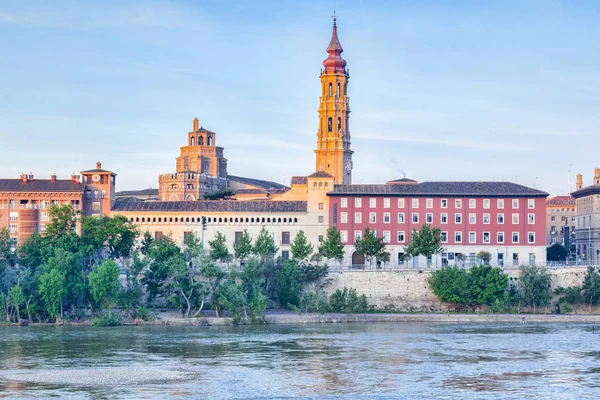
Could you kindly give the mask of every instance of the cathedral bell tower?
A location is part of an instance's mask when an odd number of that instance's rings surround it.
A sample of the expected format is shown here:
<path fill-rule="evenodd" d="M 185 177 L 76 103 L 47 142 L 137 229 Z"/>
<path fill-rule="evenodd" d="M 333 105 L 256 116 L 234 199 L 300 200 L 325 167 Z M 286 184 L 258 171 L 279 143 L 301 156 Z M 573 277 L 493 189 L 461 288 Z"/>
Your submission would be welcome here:
<path fill-rule="evenodd" d="M 350 184 L 352 180 L 352 152 L 350 148 L 349 115 L 350 111 L 347 90 L 349 74 L 346 68 L 346 62 L 341 56 L 343 50 L 338 39 L 336 17 L 333 17 L 333 30 L 331 40 L 326 50 L 329 55 L 323 62 L 324 68 L 320 75 L 322 94 L 320 98 L 319 115 L 319 129 L 317 135 L 316 164 L 316 171 L 326 171 L 333 176 L 335 184 Z"/>

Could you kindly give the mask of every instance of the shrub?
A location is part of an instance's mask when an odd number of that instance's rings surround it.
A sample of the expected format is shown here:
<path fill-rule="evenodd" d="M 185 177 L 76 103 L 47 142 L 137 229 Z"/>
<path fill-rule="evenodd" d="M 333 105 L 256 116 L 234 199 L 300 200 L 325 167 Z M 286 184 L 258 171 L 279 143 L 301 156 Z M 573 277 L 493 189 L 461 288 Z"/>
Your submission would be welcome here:
<path fill-rule="evenodd" d="M 358 295 L 357 291 L 353 288 L 349 289 L 345 287 L 343 290 L 337 289 L 330 297 L 330 311 L 338 313 L 364 313 L 372 310 L 365 295 Z"/>
<path fill-rule="evenodd" d="M 121 324 L 118 318 L 113 314 L 110 314 L 106 313 L 108 314 L 103 314 L 95 318 L 91 321 L 91 326 L 94 327 L 109 327 L 121 325 Z"/>

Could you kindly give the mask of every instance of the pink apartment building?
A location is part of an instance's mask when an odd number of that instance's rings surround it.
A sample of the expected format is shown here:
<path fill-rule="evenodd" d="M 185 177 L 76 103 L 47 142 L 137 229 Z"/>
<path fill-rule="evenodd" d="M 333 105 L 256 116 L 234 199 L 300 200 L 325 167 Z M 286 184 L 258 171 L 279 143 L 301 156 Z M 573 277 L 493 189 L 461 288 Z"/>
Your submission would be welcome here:
<path fill-rule="evenodd" d="M 418 182 L 404 178 L 382 184 L 336 185 L 330 193 L 330 225 L 336 227 L 341 233 L 342 242 L 346 244 L 346 263 L 364 264 L 363 256 L 354 253 L 354 238 L 361 235 L 365 227 L 376 231 L 377 235 L 384 238 L 392 265 L 404 263 L 414 267 L 427 265 L 427 260 L 422 256 L 404 261 L 404 246 L 410 243 L 412 231 L 426 224 L 440 229 L 445 251 L 430 261 L 434 265 L 470 265 L 479 263 L 476 254 L 483 249 L 492 254 L 491 265 L 514 266 L 537 263 L 542 264 L 546 262 L 546 198 L 548 194 L 542 191 L 507 182 Z"/>

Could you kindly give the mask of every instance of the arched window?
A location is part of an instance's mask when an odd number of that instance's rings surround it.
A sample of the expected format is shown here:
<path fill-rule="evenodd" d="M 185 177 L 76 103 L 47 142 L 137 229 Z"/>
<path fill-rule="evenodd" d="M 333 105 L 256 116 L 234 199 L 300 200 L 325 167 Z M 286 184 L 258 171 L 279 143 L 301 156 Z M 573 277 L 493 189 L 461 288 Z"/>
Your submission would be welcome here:
<path fill-rule="evenodd" d="M 175 221 L 176 223 L 180 221 L 179 220 L 176 216 Z"/>
<path fill-rule="evenodd" d="M 328 132 L 332 132 L 332 119 L 330 116 L 328 119 Z"/>
<path fill-rule="evenodd" d="M 198 144 L 199 146 L 203 146 L 204 144 L 204 140 L 203 136 L 199 136 L 198 139 Z"/>
<path fill-rule="evenodd" d="M 162 219 L 160 216 L 158 219 L 159 224 L 161 221 L 162 223 Z"/>
<path fill-rule="evenodd" d="M 340 95 L 340 83 L 337 83 L 337 96 L 339 99 Z"/>
<path fill-rule="evenodd" d="M 222 218 L 219 218 L 219 223 L 223 222 L 222 221 Z"/>
<path fill-rule="evenodd" d="M 130 222 L 134 222 L 134 218 L 132 216 L 130 219 Z"/>
<path fill-rule="evenodd" d="M 232 223 L 233 222 L 233 218 L 230 217 L 229 222 Z"/>
<path fill-rule="evenodd" d="M 195 145 L 195 137 L 192 136 L 190 140 L 190 145 L 193 146 Z"/>
<path fill-rule="evenodd" d="M 313 188 L 316 189 L 317 187 L 317 182 L 314 182 L 313 184 Z"/>
<path fill-rule="evenodd" d="M 142 223 L 145 222 L 145 218 L 143 216 L 141 221 Z"/>
<path fill-rule="evenodd" d="M 319 188 L 322 188 L 323 186 L 323 182 L 319 182 Z"/>
<path fill-rule="evenodd" d="M 195 219 L 196 218 L 192 217 L 191 222 L 194 223 L 195 223 Z"/>
<path fill-rule="evenodd" d="M 249 218 L 246 217 L 245 222 L 248 223 L 249 222 Z"/>
<path fill-rule="evenodd" d="M 212 137 L 213 136 L 209 135 L 207 137 L 207 144 L 208 146 L 212 146 Z"/>
<path fill-rule="evenodd" d="M 279 217 L 277 222 L 280 223 L 282 222 L 281 217 L 280 219 Z"/>
<path fill-rule="evenodd" d="M 324 185 L 325 188 L 328 188 L 328 182 L 325 182 Z"/>
<path fill-rule="evenodd" d="M 186 221 L 184 222 L 190 222 L 189 217 L 186 217 Z"/>
<path fill-rule="evenodd" d="M 173 218 L 171 216 L 169 219 L 170 224 L 171 223 L 173 222 Z"/>
<path fill-rule="evenodd" d="M 136 217 L 136 222 L 139 222 L 139 217 Z"/>
<path fill-rule="evenodd" d="M 329 83 L 329 97 L 333 96 L 332 95 L 332 83 Z"/>
<path fill-rule="evenodd" d="M 294 223 L 297 223 L 298 221 L 298 219 L 296 218 L 294 218 Z"/>
<path fill-rule="evenodd" d="M 341 117 L 338 117 L 337 120 L 337 128 L 339 132 L 341 129 Z"/>
<path fill-rule="evenodd" d="M 267 223 L 270 223 L 271 222 L 271 218 L 267 218 Z"/>
<path fill-rule="evenodd" d="M 236 216 L 235 221 L 237 223 L 238 223 L 238 219 Z"/>
<path fill-rule="evenodd" d="M 265 218 L 263 216 L 262 221 L 263 224 L 265 222 Z"/>
<path fill-rule="evenodd" d="M 283 222 L 286 223 L 287 223 L 287 218 L 283 218 Z"/>

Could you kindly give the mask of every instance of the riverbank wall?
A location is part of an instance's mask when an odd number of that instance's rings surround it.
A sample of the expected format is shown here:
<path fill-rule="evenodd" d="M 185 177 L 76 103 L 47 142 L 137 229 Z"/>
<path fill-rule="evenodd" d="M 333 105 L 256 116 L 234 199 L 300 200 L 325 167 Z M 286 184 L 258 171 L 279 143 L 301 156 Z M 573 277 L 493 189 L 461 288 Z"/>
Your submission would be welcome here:
<path fill-rule="evenodd" d="M 399 270 L 395 271 L 374 270 L 370 271 L 347 271 L 330 273 L 331 283 L 326 289 L 328 294 L 345 287 L 356 289 L 358 293 L 366 295 L 370 303 L 380 309 L 387 308 L 402 312 L 444 312 L 448 310 L 448 305 L 441 303 L 433 293 L 427 281 L 431 274 L 431 270 Z M 583 267 L 575 267 L 571 268 L 557 268 L 548 270 L 552 278 L 552 290 L 559 286 L 564 287 L 581 285 L 587 269 Z M 509 277 L 509 284 L 518 284 L 520 269 L 508 269 L 504 271 Z"/>

